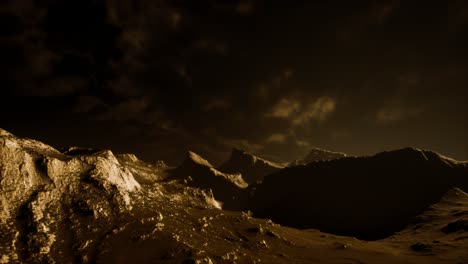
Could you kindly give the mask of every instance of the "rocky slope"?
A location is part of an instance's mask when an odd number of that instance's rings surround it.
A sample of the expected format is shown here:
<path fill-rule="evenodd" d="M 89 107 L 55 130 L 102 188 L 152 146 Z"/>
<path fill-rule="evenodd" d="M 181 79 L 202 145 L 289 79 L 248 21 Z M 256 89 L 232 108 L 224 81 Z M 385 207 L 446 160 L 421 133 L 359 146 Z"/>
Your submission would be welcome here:
<path fill-rule="evenodd" d="M 156 181 L 161 180 L 167 177 L 165 171 L 170 168 L 162 161 L 157 161 L 152 164 L 145 163 L 139 159 L 133 154 L 117 154 L 116 157 L 121 165 L 122 165 L 129 169 L 132 174 L 137 181 L 141 184 L 150 184 Z"/>
<path fill-rule="evenodd" d="M 346 153 L 336 152 L 330 151 L 317 148 L 314 148 L 310 150 L 310 151 L 304 158 L 296 160 L 290 163 L 289 166 L 292 166 L 305 165 L 312 162 L 321 161 L 328 161 L 347 157 Z"/>
<path fill-rule="evenodd" d="M 27 263 L 80 262 L 95 261 L 100 253 L 99 248 L 108 236 L 126 224 L 140 218 L 138 211 L 143 206 L 138 195 L 143 190 L 128 168 L 121 165 L 111 151 L 89 151 L 77 150 L 60 152 L 49 146 L 34 140 L 17 138 L 4 130 L 0 130 L 0 199 L 1 203 L 0 220 L 0 254 L 2 263 L 19 262 Z M 190 198 L 179 196 L 182 191 L 166 190 L 165 197 L 203 208 L 215 208 L 219 206 L 211 196 L 198 190 L 185 189 L 183 190 L 191 194 Z M 144 191 L 156 194 L 162 194 L 161 188 L 154 187 Z"/>
<path fill-rule="evenodd" d="M 441 262 L 448 263 L 466 263 L 468 260 L 468 254 L 466 250 L 468 242 L 468 194 L 457 188 L 453 188 L 444 195 L 441 200 L 427 208 L 422 214 L 417 216 L 411 224 L 405 229 L 386 239 L 385 243 L 390 246 L 404 248 L 409 248 L 420 256 L 433 257 Z"/>
<path fill-rule="evenodd" d="M 285 225 L 303 228 L 317 228 L 323 231 L 366 239 L 380 239 L 402 229 L 408 224 L 409 220 L 440 199 L 446 191 L 454 186 L 468 191 L 468 165 L 439 155 L 433 152 L 408 148 L 395 151 L 381 153 L 371 157 L 345 158 L 324 162 L 314 162 L 307 165 L 287 168 L 265 178 L 264 182 L 258 186 L 254 196 L 252 209 L 258 217 L 268 217 Z"/>
<path fill-rule="evenodd" d="M 315 229 L 302 230 L 278 225 L 267 219 L 256 219 L 248 212 L 225 211 L 213 196 L 217 189 L 243 190 L 246 185 L 238 175 L 230 175 L 219 172 L 206 161 L 191 152 L 182 166 L 175 169 L 146 163 L 129 154 L 116 155 L 106 150 L 92 150 L 74 147 L 59 151 L 38 141 L 16 137 L 0 129 L 0 263 L 364 263 L 465 263 L 468 258 L 466 247 L 467 236 L 466 224 L 468 209 L 467 194 L 456 188 L 418 217 L 406 228 L 385 239 L 377 241 L 367 241 L 324 233 Z M 423 152 L 430 162 L 439 161 L 438 165 L 429 166 L 430 170 L 449 167 L 456 170 L 467 166 L 461 163 Z M 396 165 L 405 167 L 394 156 L 406 156 L 402 153 L 384 154 Z M 311 204 L 302 202 L 303 213 L 300 217 L 306 216 Z M 281 197 L 286 189 L 280 186 L 273 195 Z M 278 172 L 281 174 L 292 169 L 308 168 L 306 165 Z M 301 198 L 307 202 L 309 193 Z M 421 172 L 425 172 L 424 166 L 419 164 Z M 336 197 L 340 198 L 339 192 L 335 192 Z"/>
<path fill-rule="evenodd" d="M 111 151 L 101 151 L 86 155 L 73 156 L 64 154 L 44 144 L 33 140 L 17 138 L 3 130 L 0 134 L 0 164 L 1 174 L 0 183 L 1 191 L 0 195 L 2 204 L 0 216 L 2 239 L 1 247 L 3 252 L 10 252 L 2 257 L 13 261 L 28 262 L 33 261 L 48 262 L 55 258 L 73 262 L 75 257 L 82 256 L 86 258 L 93 255 L 93 246 L 108 233 L 109 229 L 100 227 L 112 225 L 116 222 L 116 215 L 123 214 L 132 208 L 130 194 L 141 188 L 128 170 L 121 166 Z"/>
<path fill-rule="evenodd" d="M 234 148 L 232 151 L 230 159 L 218 168 L 221 171 L 229 173 L 240 173 L 245 181 L 250 184 L 262 181 L 264 177 L 277 171 L 284 167 L 274 163 L 260 158 L 253 155 L 243 150 Z"/>
<path fill-rule="evenodd" d="M 169 172 L 169 180 L 176 179 L 183 180 L 185 184 L 193 187 L 211 191 L 213 192 L 215 198 L 223 203 L 223 208 L 230 210 L 239 210 L 244 208 L 246 203 L 247 195 L 246 189 L 248 185 L 243 179 L 240 174 L 230 174 L 221 172 L 213 167 L 209 162 L 193 152 L 189 151 L 183 164 Z"/>

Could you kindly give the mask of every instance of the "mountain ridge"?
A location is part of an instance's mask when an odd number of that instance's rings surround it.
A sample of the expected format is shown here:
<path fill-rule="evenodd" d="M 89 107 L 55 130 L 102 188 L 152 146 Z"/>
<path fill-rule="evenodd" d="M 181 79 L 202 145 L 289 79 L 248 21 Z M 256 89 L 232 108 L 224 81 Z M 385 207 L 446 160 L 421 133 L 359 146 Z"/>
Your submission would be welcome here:
<path fill-rule="evenodd" d="M 253 208 L 234 208 L 240 204 L 248 204 L 258 197 L 256 189 L 278 180 L 282 183 L 269 198 L 289 199 L 296 194 L 300 195 L 301 218 L 307 218 L 307 212 L 315 209 L 308 199 L 314 192 L 302 192 L 308 186 L 301 181 L 305 178 L 326 178 L 349 187 L 333 177 L 333 173 L 300 175 L 286 178 L 279 176 L 285 173 L 307 171 L 316 167 L 327 168 L 340 167 L 341 172 L 345 164 L 372 160 L 376 158 L 350 158 L 286 168 L 267 176 L 262 184 L 241 188 L 229 180 L 224 172 L 217 175 L 210 163 L 194 153 L 188 155 L 186 162 L 175 168 L 145 163 L 132 154 L 115 154 L 109 150 L 92 150 L 74 147 L 66 151 L 59 151 L 41 142 L 17 137 L 0 129 L 0 263 L 198 263 L 202 264 L 219 263 L 340 263 L 357 259 L 364 263 L 461 263 L 468 258 L 466 250 L 466 227 L 468 212 L 468 195 L 460 189 L 451 189 L 416 217 L 414 221 L 384 239 L 376 241 L 362 241 L 353 237 L 339 236 L 313 229 L 303 230 L 282 226 L 267 219 L 256 218 L 246 211 Z M 466 164 L 442 157 L 435 153 L 410 150 L 380 154 L 377 159 L 389 161 L 391 167 L 401 167 L 408 158 L 423 168 L 429 164 L 428 170 L 452 170 L 467 169 Z M 335 188 L 330 193 L 330 200 L 343 203 L 354 198 Z M 340 218 L 340 222 L 354 220 L 345 213 L 327 204 Z M 212 188 L 197 188 L 199 179 L 209 179 Z M 222 210 L 219 198 L 235 210 L 245 210 L 244 212 Z M 276 202 L 275 212 L 282 211 L 281 202 Z M 220 178 L 226 189 L 215 187 Z M 330 191 L 327 185 L 319 185 L 318 190 Z M 288 182 L 297 189 L 288 193 Z M 178 168 L 181 177 L 173 177 Z M 409 204 L 398 201 L 398 207 Z M 380 205 L 391 211 L 391 207 L 385 204 Z M 401 160 L 388 158 L 402 156 Z M 275 214 L 266 216 L 275 220 Z M 320 204 L 327 203 L 327 199 L 322 199 Z M 240 199 L 232 201 L 233 195 Z M 366 175 L 366 170 L 357 170 Z"/>
<path fill-rule="evenodd" d="M 285 167 L 270 161 L 260 158 L 241 149 L 233 148 L 231 152 L 230 158 L 218 168 L 221 171 L 231 173 L 240 173 L 245 181 L 250 184 L 257 182 L 262 181 L 264 177 L 281 169 Z"/>
<path fill-rule="evenodd" d="M 292 166 L 305 165 L 312 162 L 323 161 L 327 161 L 342 158 L 348 157 L 348 155 L 344 153 L 340 152 L 336 152 L 318 148 L 312 148 L 304 158 L 295 160 L 288 165 L 288 166 Z"/>
<path fill-rule="evenodd" d="M 265 178 L 264 182 L 256 187 L 256 191 L 252 201 L 254 214 L 259 217 L 269 217 L 285 225 L 301 228 L 318 228 L 324 231 L 337 234 L 354 236 L 365 239 L 379 239 L 401 229 L 415 216 L 440 198 L 449 188 L 458 187 L 468 191 L 468 163 L 456 161 L 431 151 L 424 151 L 413 148 L 405 148 L 364 157 L 348 157 L 334 160 L 310 163 L 306 165 L 286 168 Z M 398 209 L 400 204 L 405 204 L 404 208 Z M 387 222 L 386 217 L 393 220 Z M 347 222 L 341 222 L 344 217 Z"/>

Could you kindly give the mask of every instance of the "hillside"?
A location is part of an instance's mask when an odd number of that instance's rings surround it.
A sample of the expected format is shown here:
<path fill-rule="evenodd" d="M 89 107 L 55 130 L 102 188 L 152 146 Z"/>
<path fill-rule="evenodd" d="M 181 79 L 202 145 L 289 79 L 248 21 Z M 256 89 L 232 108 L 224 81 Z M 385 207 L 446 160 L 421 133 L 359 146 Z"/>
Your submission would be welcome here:
<path fill-rule="evenodd" d="M 262 184 L 258 186 L 252 201 L 252 209 L 257 217 L 267 217 L 286 225 L 301 228 L 315 228 L 336 234 L 354 236 L 365 239 L 380 239 L 404 228 L 412 218 L 437 201 L 452 187 L 458 187 L 468 191 L 468 165 L 442 156 L 437 153 L 410 148 L 400 150 L 385 152 L 369 157 L 351 157 L 328 161 L 309 163 L 308 165 L 286 168 L 266 178 Z"/>
<path fill-rule="evenodd" d="M 280 165 L 255 156 L 243 150 L 234 148 L 228 161 L 222 164 L 219 168 L 219 170 L 224 172 L 231 173 L 240 173 L 245 181 L 250 184 L 262 181 L 264 177 L 277 171 L 284 167 Z"/>
<path fill-rule="evenodd" d="M 246 189 L 248 185 L 243 179 L 240 174 L 230 174 L 221 172 L 213 167 L 209 162 L 194 152 L 189 151 L 185 160 L 179 167 L 168 171 L 169 176 L 167 180 L 183 180 L 183 182 L 189 186 L 202 189 L 213 192 L 214 198 L 223 203 L 223 208 L 231 210 L 239 210 L 245 207 L 247 195 Z"/>
<path fill-rule="evenodd" d="M 114 155 L 110 150 L 92 150 L 76 147 L 60 151 L 38 141 L 20 138 L 0 129 L 0 263 L 261 263 L 464 263 L 468 258 L 466 249 L 468 204 L 468 195 L 460 189 L 452 189 L 425 209 L 406 226 L 384 239 L 376 241 L 364 241 L 351 237 L 340 236 L 313 229 L 303 230 L 282 226 L 268 219 L 258 219 L 248 212 L 221 210 L 226 206 L 215 199 L 220 190 L 227 191 L 245 190 L 247 185 L 239 175 L 229 175 L 214 169 L 209 162 L 194 153 L 189 153 L 184 163 L 175 169 L 145 163 L 132 154 Z M 268 200 L 262 186 L 253 198 L 265 202 L 278 198 L 289 202 L 293 193 L 290 187 L 294 186 L 300 204 L 294 206 L 302 211 L 290 214 L 300 220 L 309 218 L 308 212 L 315 210 L 310 198 L 311 193 L 303 193 L 304 174 L 313 179 L 332 175 L 334 168 L 340 173 L 348 162 L 365 174 L 378 168 L 397 168 L 394 172 L 413 166 L 426 177 L 415 177 L 419 182 L 432 183 L 429 179 L 444 172 L 451 181 L 463 183 L 465 178 L 459 179 L 459 172 L 466 173 L 466 163 L 457 162 L 430 152 L 415 150 L 402 150 L 365 158 L 342 159 L 331 162 L 284 169 L 266 178 L 263 186 L 270 189 L 283 173 L 298 175 L 280 179 L 284 183 L 275 188 Z M 334 200 L 339 204 L 347 204 L 343 186 L 327 193 L 331 196 L 326 202 Z M 403 203 L 400 197 L 407 190 L 399 186 L 388 199 L 399 202 L 398 208 L 412 208 L 410 203 Z M 329 203 L 330 210 L 344 219 L 355 220 L 350 215 Z M 318 172 L 317 165 L 324 166 L 322 175 L 309 173 Z M 277 209 L 284 213 L 284 203 L 278 203 Z M 393 203 L 380 203 L 389 211 Z M 425 196 L 416 188 L 414 196 Z M 354 204 L 358 213 L 363 205 Z M 380 177 L 386 178 L 390 173 L 381 173 Z M 358 184 L 360 176 L 352 175 Z M 270 212 L 272 218 L 278 217 L 274 212 Z M 381 196 L 373 196 L 378 203 Z M 394 175 L 398 180 L 405 176 Z M 309 184 L 310 189 L 319 189 Z M 358 192 L 363 189 L 355 185 Z M 320 186 L 328 191 L 327 185 Z M 363 164 L 369 168 L 362 170 Z"/>

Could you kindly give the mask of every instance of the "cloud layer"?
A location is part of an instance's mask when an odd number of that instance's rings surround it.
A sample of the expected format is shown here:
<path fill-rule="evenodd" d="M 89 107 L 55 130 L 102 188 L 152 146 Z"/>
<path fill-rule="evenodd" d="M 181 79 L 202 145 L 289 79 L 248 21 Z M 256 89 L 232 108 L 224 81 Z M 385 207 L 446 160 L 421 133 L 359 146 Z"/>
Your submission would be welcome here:
<path fill-rule="evenodd" d="M 468 4 L 463 1 L 420 3 L 404 1 L 363 1 L 358 4 L 335 1 L 324 3 L 274 0 L 228 1 L 203 0 L 194 2 L 161 0 L 49 1 L 18 0 L 3 2 L 0 7 L 1 28 L 0 47 L 3 92 L 7 100 L 2 106 L 4 127 L 34 137 L 34 132 L 46 135 L 44 140 L 60 145 L 88 134 L 83 143 L 100 142 L 102 147 L 110 147 L 140 154 L 147 159 L 164 159 L 174 162 L 180 161 L 188 147 L 201 152 L 217 163 L 227 156 L 231 147 L 241 147 L 278 160 L 292 160 L 305 153 L 312 146 L 334 149 L 352 154 L 365 154 L 408 145 L 434 149 L 457 158 L 465 158 L 465 148 L 458 142 L 466 142 L 468 115 L 467 102 L 468 42 L 467 17 Z M 29 127 L 38 123 L 39 132 Z M 114 132 L 113 138 L 102 136 Z"/>

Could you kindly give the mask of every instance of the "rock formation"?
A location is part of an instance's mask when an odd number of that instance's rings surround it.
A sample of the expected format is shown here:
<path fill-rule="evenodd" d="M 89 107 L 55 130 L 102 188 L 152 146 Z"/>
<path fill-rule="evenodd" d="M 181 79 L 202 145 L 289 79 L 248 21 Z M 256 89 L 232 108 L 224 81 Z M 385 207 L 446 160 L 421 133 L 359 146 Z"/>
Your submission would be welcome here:
<path fill-rule="evenodd" d="M 103 238 L 117 220 L 115 215 L 124 214 L 132 209 L 131 193 L 139 190 L 140 186 L 129 171 L 121 166 L 111 151 L 100 151 L 88 155 L 70 156 L 62 153 L 49 146 L 33 140 L 17 138 L 3 130 L 0 134 L 0 167 L 1 207 L 0 220 L 3 238 L 2 249 L 9 253 L 3 257 L 13 262 L 49 262 L 53 259 L 61 259 L 65 262 L 75 261 L 80 255 L 83 260 L 94 256 L 93 245 Z M 69 243 L 74 243 L 72 253 L 65 251 L 64 248 L 70 248 Z"/>
<path fill-rule="evenodd" d="M 233 210 L 239 210 L 245 207 L 247 197 L 247 193 L 245 189 L 248 185 L 243 179 L 240 174 L 230 174 L 221 172 L 213 167 L 209 162 L 193 152 L 189 151 L 185 160 L 182 165 L 169 172 L 169 179 L 183 179 L 185 183 L 190 186 L 212 191 L 216 200 L 223 202 L 223 208 Z"/>
<path fill-rule="evenodd" d="M 468 195 L 460 189 L 453 189 L 444 196 L 441 190 L 450 185 L 460 186 L 466 191 L 466 163 L 457 162 L 431 152 L 407 149 L 364 158 L 349 158 L 284 169 L 266 177 L 263 184 L 257 184 L 253 201 L 265 205 L 266 211 L 255 211 L 293 226 L 299 223 L 322 223 L 313 221 L 326 217 L 334 226 L 328 225 L 328 230 L 339 233 L 356 224 L 369 224 L 371 228 L 386 228 L 380 215 L 397 222 L 419 209 L 423 212 L 388 237 L 378 241 L 363 241 L 350 237 L 338 236 L 311 229 L 305 230 L 281 226 L 267 219 L 255 219 L 251 213 L 221 210 L 221 204 L 216 199 L 223 200 L 223 207 L 235 207 L 245 202 L 231 197 L 245 197 L 247 186 L 239 174 L 228 174 L 220 172 L 199 156 L 191 152 L 180 167 L 172 169 L 162 165 L 145 163 L 132 154 L 115 155 L 110 151 L 74 147 L 59 151 L 38 141 L 19 138 L 0 128 L 0 263 L 200 263 L 339 263 L 352 262 L 373 263 L 464 263 L 468 257 L 466 249 L 466 225 L 468 213 Z M 444 197 L 428 207 L 422 207 L 440 194 Z M 295 222 L 283 221 L 288 212 Z M 333 215 L 340 217 L 340 221 L 334 220 Z M 362 217 L 371 217 L 367 223 Z M 351 229 L 361 232 L 367 229 Z M 409 195 L 410 188 L 414 195 Z"/>
<path fill-rule="evenodd" d="M 122 165 L 129 169 L 132 173 L 135 179 L 141 184 L 150 184 L 158 180 L 160 180 L 166 177 L 165 171 L 169 168 L 163 161 L 158 161 L 153 164 L 149 164 L 144 162 L 139 159 L 133 154 L 117 154 L 116 157 Z"/>
<path fill-rule="evenodd" d="M 232 151 L 230 159 L 219 167 L 219 170 L 224 172 L 231 173 L 240 173 L 245 181 L 250 184 L 262 181 L 264 177 L 277 171 L 283 168 L 282 166 L 255 156 L 243 150 L 234 148 Z"/>

